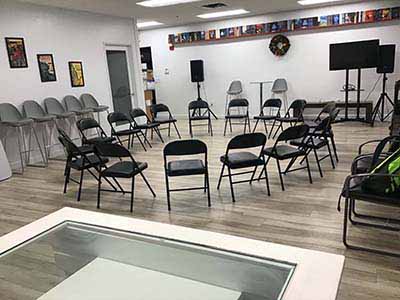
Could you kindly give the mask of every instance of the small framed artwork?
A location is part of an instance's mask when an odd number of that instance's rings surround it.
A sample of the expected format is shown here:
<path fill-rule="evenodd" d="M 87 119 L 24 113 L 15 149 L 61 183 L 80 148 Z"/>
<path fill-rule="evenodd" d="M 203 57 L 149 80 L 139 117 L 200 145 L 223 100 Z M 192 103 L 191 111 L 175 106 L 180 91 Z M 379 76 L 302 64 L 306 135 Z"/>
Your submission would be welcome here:
<path fill-rule="evenodd" d="M 71 61 L 70 63 L 69 61 L 69 67 L 71 83 L 72 87 L 82 87 L 86 84 L 84 82 L 84 78 L 83 71 L 82 62 L 75 61 Z"/>
<path fill-rule="evenodd" d="M 49 82 L 56 81 L 56 75 L 54 63 L 53 56 L 52 54 L 38 54 L 37 57 L 40 75 L 41 81 L 44 82 Z"/>
<path fill-rule="evenodd" d="M 29 66 L 28 65 L 25 46 L 23 38 L 17 38 L 7 37 L 5 38 L 7 51 L 9 60 L 10 68 L 26 68 Z"/>

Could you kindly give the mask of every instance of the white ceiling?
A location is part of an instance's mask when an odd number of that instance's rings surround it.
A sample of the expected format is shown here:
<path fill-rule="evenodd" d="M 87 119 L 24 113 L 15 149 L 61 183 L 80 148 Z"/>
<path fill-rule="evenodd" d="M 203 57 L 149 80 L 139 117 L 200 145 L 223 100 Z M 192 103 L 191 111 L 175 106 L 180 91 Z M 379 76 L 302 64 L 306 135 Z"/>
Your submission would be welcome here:
<path fill-rule="evenodd" d="M 311 6 L 306 7 L 298 4 L 296 0 L 205 0 L 197 2 L 166 7 L 152 8 L 143 7 L 135 4 L 143 0 L 21 0 L 19 1 L 64 8 L 86 11 L 121 17 L 136 17 L 142 20 L 156 20 L 165 24 L 168 26 L 185 24 L 203 22 L 207 21 L 196 17 L 196 15 L 207 12 L 214 12 L 220 10 L 244 8 L 252 13 L 247 15 L 256 15 L 281 11 L 285 11 L 303 9 Z M 202 8 L 202 5 L 217 2 L 222 2 L 229 6 L 221 9 L 213 10 Z M 360 0 L 343 0 L 343 1 L 329 3 L 333 5 L 348 3 L 361 2 Z M 317 7 L 317 4 L 312 7 Z"/>

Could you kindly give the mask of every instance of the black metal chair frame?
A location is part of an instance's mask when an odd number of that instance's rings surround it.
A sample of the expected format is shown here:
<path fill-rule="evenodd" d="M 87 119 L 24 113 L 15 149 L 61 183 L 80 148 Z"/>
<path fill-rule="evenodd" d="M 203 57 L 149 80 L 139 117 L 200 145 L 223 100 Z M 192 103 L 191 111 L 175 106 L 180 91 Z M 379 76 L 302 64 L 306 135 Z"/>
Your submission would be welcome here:
<path fill-rule="evenodd" d="M 282 106 L 282 102 L 279 98 L 275 98 L 273 99 L 269 99 L 264 102 L 260 115 L 254 117 L 254 120 L 256 120 L 256 123 L 253 130 L 253 134 L 256 130 L 260 120 L 262 120 L 264 124 L 264 128 L 269 140 L 275 128 L 277 118 L 280 118 L 280 111 Z M 267 123 L 268 121 L 273 121 L 272 126 L 269 133 L 268 134 Z M 265 115 L 264 110 L 269 108 L 270 110 L 269 115 Z M 276 110 L 275 116 L 271 114 L 273 109 L 277 109 Z"/>
<path fill-rule="evenodd" d="M 208 133 L 212 136 L 213 136 L 213 132 L 211 118 L 211 114 L 208 103 L 206 101 L 202 100 L 194 100 L 189 103 L 188 108 L 189 129 L 189 133 L 192 138 L 193 138 L 193 127 L 206 126 L 207 126 L 208 130 Z M 200 122 L 202 121 L 207 121 L 207 124 L 198 124 L 194 125 L 191 123 L 196 122 Z"/>
<path fill-rule="evenodd" d="M 224 156 L 226 160 L 227 159 L 231 150 L 236 150 L 254 148 L 261 147 L 258 157 L 259 160 L 262 160 L 262 166 L 263 168 L 261 172 L 266 174 L 265 178 L 269 197 L 271 195 L 268 177 L 267 167 L 265 159 L 263 152 L 267 139 L 267 137 L 262 133 L 250 133 L 248 134 L 239 135 L 231 139 L 227 146 L 227 148 Z M 256 163 L 251 166 L 247 165 L 242 167 L 236 167 L 233 169 L 242 169 L 255 168 L 251 171 L 246 171 L 242 172 L 232 173 L 232 168 L 225 161 L 221 161 L 223 165 L 220 174 L 217 187 L 219 191 L 223 177 L 229 177 L 230 188 L 231 190 L 232 202 L 236 201 L 234 193 L 233 184 L 248 183 L 252 184 L 257 170 L 260 165 Z M 247 174 L 253 174 L 249 180 L 245 180 L 233 181 L 233 177 L 236 176 L 244 175 Z M 225 167 L 227 168 L 228 174 L 224 176 Z"/>
<path fill-rule="evenodd" d="M 208 163 L 208 154 L 207 145 L 203 142 L 199 140 L 195 140 L 180 140 L 174 141 L 170 143 L 165 146 L 163 151 L 164 163 L 167 197 L 168 210 L 171 211 L 170 194 L 171 192 L 175 192 L 197 190 L 204 190 L 204 192 L 207 192 L 208 207 L 211 207 L 210 186 L 209 182 Z M 175 156 L 186 156 L 201 155 L 204 154 L 204 172 L 203 174 L 186 172 L 184 175 L 173 175 L 169 174 L 168 164 L 169 162 L 168 157 Z M 173 189 L 170 188 L 169 177 L 195 176 L 198 175 L 204 175 L 204 185 L 201 187 L 196 187 Z"/>
<path fill-rule="evenodd" d="M 275 120 L 281 123 L 279 125 L 273 137 L 274 139 L 279 131 L 279 130 L 283 131 L 284 130 L 283 125 L 283 123 L 289 123 L 291 127 L 295 126 L 299 123 L 303 122 L 304 120 L 303 114 L 305 109 L 306 104 L 306 100 L 301 99 L 297 99 L 292 102 L 284 116 L 285 117 L 279 117 Z M 292 110 L 292 115 L 291 113 Z"/>
<path fill-rule="evenodd" d="M 156 197 L 156 195 L 143 173 L 138 164 L 128 149 L 121 145 L 117 144 L 95 144 L 95 150 L 96 154 L 100 157 L 114 158 L 118 158 L 120 160 L 116 164 L 123 162 L 123 158 L 129 158 L 135 168 L 135 172 L 131 175 L 131 190 L 129 191 L 124 190 L 118 182 L 116 178 L 128 178 L 130 177 L 120 176 L 120 177 L 115 174 L 112 178 L 115 180 L 120 190 L 114 189 L 115 190 L 103 189 L 101 188 L 102 184 L 102 179 L 103 177 L 106 181 L 108 177 L 104 174 L 109 167 L 106 165 L 101 166 L 101 168 L 99 172 L 98 185 L 97 208 L 100 209 L 101 192 L 112 192 L 126 194 L 130 194 L 130 212 L 133 212 L 134 193 L 135 185 L 135 176 L 140 175 L 149 189 L 153 196 Z"/>
<path fill-rule="evenodd" d="M 97 121 L 93 118 L 84 118 L 84 119 L 77 120 L 76 125 L 81 135 L 82 139 L 82 144 L 92 144 L 104 142 L 112 142 L 116 139 L 112 137 L 112 138 L 108 137 L 104 130 Z M 86 133 L 89 130 L 95 130 L 98 140 L 95 141 L 93 140 L 97 138 L 92 137 L 88 137 Z"/>
<path fill-rule="evenodd" d="M 147 138 L 147 134 L 148 130 L 151 130 L 151 137 L 153 137 L 153 133 L 154 131 L 162 143 L 164 143 L 161 133 L 159 129 L 160 123 L 154 122 L 152 122 L 148 116 L 142 109 L 138 108 L 134 109 L 131 109 L 129 113 L 135 128 L 142 130 L 145 130 L 144 134 Z M 145 117 L 146 119 L 146 123 L 142 124 L 138 123 L 136 119 L 140 117 Z"/>
<path fill-rule="evenodd" d="M 81 194 L 84 176 L 84 172 L 87 171 L 91 175 L 98 181 L 99 177 L 90 169 L 94 169 L 98 172 L 100 172 L 101 167 L 103 160 L 101 157 L 98 157 L 98 163 L 94 163 L 89 160 L 89 155 L 95 155 L 94 152 L 93 147 L 84 146 L 80 147 L 76 145 L 72 140 L 62 129 L 58 128 L 59 137 L 58 138 L 60 142 L 63 146 L 67 156 L 64 172 L 64 182 L 63 193 L 66 194 L 69 182 L 71 181 L 79 185 L 78 190 L 77 199 L 78 203 L 81 199 Z M 71 169 L 73 168 L 80 172 L 80 176 L 79 181 L 71 177 Z M 73 167 L 72 163 L 74 159 L 77 160 L 81 159 L 81 166 L 79 169 Z M 107 179 L 108 184 L 115 190 L 117 190 L 115 186 Z M 118 184 L 114 178 L 114 181 Z"/>
<path fill-rule="evenodd" d="M 121 146 L 123 146 L 123 142 L 128 141 L 128 149 L 132 149 L 135 135 L 137 137 L 144 151 L 147 151 L 145 144 L 147 139 L 141 129 L 134 128 L 134 127 L 130 118 L 126 115 L 122 113 L 113 112 L 113 113 L 108 114 L 107 119 L 109 124 L 111 128 L 111 135 L 116 137 Z M 118 131 L 113 124 L 118 122 L 123 122 L 130 125 L 127 130 Z M 120 138 L 127 135 L 128 139 L 123 140 Z M 144 142 L 141 140 L 140 135 L 144 138 Z M 119 134 L 123 131 L 123 135 Z"/>
<path fill-rule="evenodd" d="M 227 110 L 227 114 L 225 116 L 224 137 L 226 135 L 226 131 L 228 123 L 229 123 L 230 129 L 231 134 L 232 132 L 232 125 L 243 125 L 244 123 L 244 135 L 246 132 L 248 126 L 249 132 L 250 134 L 251 130 L 250 126 L 249 109 L 249 103 L 247 99 L 233 99 L 229 101 L 229 102 Z M 245 109 L 245 113 L 232 114 L 231 111 L 232 109 L 236 109 L 240 111 L 240 109 Z M 232 123 L 232 119 L 235 120 L 241 120 L 245 122 L 238 123 Z"/>
<path fill-rule="evenodd" d="M 323 177 L 322 169 L 320 164 L 324 159 L 330 158 L 331 164 L 333 169 L 336 168 L 332 153 L 330 146 L 329 138 L 329 134 L 331 119 L 332 118 L 328 116 L 321 120 L 320 121 L 316 128 L 309 128 L 311 129 L 309 133 L 302 146 L 306 149 L 307 155 L 313 152 L 321 178 Z M 320 158 L 318 154 L 318 150 L 322 149 L 322 148 L 326 147 L 328 151 L 328 154 Z M 304 163 L 305 157 L 300 161 L 300 164 Z M 319 140 L 323 142 L 319 144 L 314 143 Z M 291 143 L 294 145 L 298 145 L 300 143 Z"/>
<path fill-rule="evenodd" d="M 285 142 L 286 143 L 294 140 L 303 139 L 303 142 L 300 144 L 303 144 L 307 137 L 309 132 L 309 126 L 305 125 L 299 125 L 285 129 L 278 137 L 274 145 L 271 149 L 271 153 L 276 155 L 275 159 L 277 163 L 278 170 L 282 191 L 285 191 L 283 176 L 291 172 L 307 169 L 310 184 L 314 183 L 313 182 L 307 152 L 303 145 L 298 146 L 298 155 L 290 158 L 285 158 L 279 159 L 277 149 L 281 142 Z M 293 169 L 291 168 L 299 157 L 304 157 L 306 162 L 306 166 Z M 281 169 L 280 160 L 286 160 L 290 159 L 290 162 L 283 173 Z M 270 159 L 274 156 L 271 156 L 264 150 L 263 154 L 268 157 L 266 161 L 266 170 Z M 261 172 L 259 176 L 258 181 L 262 179 L 263 172 Z M 301 131 L 302 134 L 297 134 L 292 131 Z"/>
<path fill-rule="evenodd" d="M 171 129 L 171 125 L 172 123 L 174 127 L 179 139 L 181 139 L 181 136 L 176 124 L 177 120 L 173 117 L 171 112 L 169 108 L 164 104 L 162 104 L 158 103 L 160 104 L 155 104 L 150 107 L 151 115 L 152 113 L 152 118 L 151 122 L 156 123 L 160 123 L 159 131 L 168 129 L 168 137 L 170 137 Z M 157 120 L 157 116 L 161 113 L 168 113 L 168 119 L 167 119 L 162 122 L 158 122 Z M 168 124 L 168 128 L 162 128 L 161 125 L 164 124 Z"/>
<path fill-rule="evenodd" d="M 400 257 L 400 253 L 397 253 L 351 244 L 348 239 L 348 220 L 353 225 L 357 225 L 367 227 L 380 229 L 388 231 L 392 231 L 396 232 L 400 231 L 400 227 L 398 226 L 383 225 L 389 223 L 400 225 L 400 219 L 387 218 L 376 216 L 357 213 L 356 208 L 356 202 L 367 202 L 379 205 L 393 207 L 400 207 L 400 202 L 396 199 L 392 198 L 387 199 L 369 194 L 354 196 L 351 192 L 352 180 L 362 180 L 362 178 L 377 176 L 382 177 L 398 177 L 398 174 L 374 174 L 368 173 L 366 174 L 361 174 L 351 175 L 346 178 L 343 191 L 341 197 L 343 196 L 345 200 L 344 218 L 342 239 L 344 244 L 348 249 L 364 251 L 377 254 L 398 257 Z M 338 211 L 341 212 L 340 199 L 339 198 Z M 378 221 L 382 224 L 377 224 Z M 359 219 L 365 220 L 363 222 Z M 372 222 L 365 221 L 367 220 Z"/>

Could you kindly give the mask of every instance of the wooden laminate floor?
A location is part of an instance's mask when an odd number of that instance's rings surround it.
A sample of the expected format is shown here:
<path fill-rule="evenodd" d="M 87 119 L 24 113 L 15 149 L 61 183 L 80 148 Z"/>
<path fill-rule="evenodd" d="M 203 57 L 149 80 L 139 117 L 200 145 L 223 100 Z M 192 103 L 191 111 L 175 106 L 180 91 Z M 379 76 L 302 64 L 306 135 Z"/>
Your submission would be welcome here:
<path fill-rule="evenodd" d="M 141 179 L 138 178 L 133 215 L 129 213 L 129 197 L 111 193 L 102 193 L 102 212 L 121 215 L 201 229 L 283 244 L 346 255 L 346 262 L 338 299 L 370 300 L 381 299 L 389 300 L 400 299 L 400 259 L 371 254 L 363 252 L 346 250 L 343 245 L 341 239 L 343 214 L 336 210 L 338 196 L 341 190 L 344 179 L 348 175 L 351 162 L 357 151 L 358 145 L 367 140 L 384 137 L 388 133 L 387 124 L 373 128 L 356 123 L 336 124 L 335 130 L 340 162 L 337 168 L 333 170 L 328 159 L 323 162 L 324 178 L 320 178 L 313 158 L 311 161 L 314 183 L 309 185 L 306 171 L 301 171 L 285 176 L 286 192 L 281 191 L 274 161 L 268 166 L 272 193 L 271 197 L 267 196 L 264 182 L 256 183 L 251 186 L 247 184 L 235 185 L 236 201 L 235 205 L 231 201 L 228 179 L 224 180 L 219 192 L 216 188 L 220 167 L 219 156 L 225 152 L 226 144 L 232 136 L 222 137 L 223 125 L 222 121 L 214 121 L 214 137 L 209 137 L 198 127 L 196 137 L 206 142 L 209 149 L 209 155 L 212 208 L 207 208 L 205 194 L 201 191 L 172 193 L 172 213 L 167 212 L 162 153 L 163 144 L 154 139 L 153 148 L 146 153 L 136 144 L 134 154 L 137 160 L 148 162 L 149 166 L 145 173 L 157 193 L 157 197 L 153 198 Z M 77 203 L 75 199 L 77 188 L 72 183 L 66 196 L 62 194 L 64 162 L 52 161 L 47 169 L 29 168 L 23 176 L 16 175 L 10 180 L 0 183 L 0 236 L 7 233 L 61 208 L 67 206 L 96 211 L 97 183 L 89 177 L 85 178 L 81 202 Z M 383 233 L 375 230 L 352 227 L 350 236 L 353 241 L 360 243 L 400 250 L 399 232 Z M 202 184 L 202 178 L 191 177 L 172 180 L 172 186 L 189 186 L 193 184 Z M 391 209 L 387 211 L 378 208 L 379 213 L 400 217 L 400 211 Z M 182 120 L 178 123 L 182 134 L 187 137 L 187 122 Z M 362 210 L 377 210 L 376 207 L 366 206 Z M 242 129 L 234 128 L 236 133 L 240 133 Z M 129 187 L 129 182 L 125 182 L 124 186 Z"/>

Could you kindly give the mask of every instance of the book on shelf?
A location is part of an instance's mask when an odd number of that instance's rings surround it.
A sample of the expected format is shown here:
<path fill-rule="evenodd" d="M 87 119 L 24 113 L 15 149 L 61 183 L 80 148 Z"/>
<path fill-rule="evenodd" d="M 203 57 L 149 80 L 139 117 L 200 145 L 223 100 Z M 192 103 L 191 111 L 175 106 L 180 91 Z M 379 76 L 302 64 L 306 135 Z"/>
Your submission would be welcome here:
<path fill-rule="evenodd" d="M 246 25 L 248 26 L 244 26 L 244 32 L 242 32 L 246 35 L 254 35 L 256 32 L 256 25 Z"/>
<path fill-rule="evenodd" d="M 399 19 L 400 17 L 400 7 L 395 7 L 391 9 L 391 18 L 394 19 Z"/>
<path fill-rule="evenodd" d="M 319 26 L 324 27 L 324 26 L 328 26 L 328 16 L 322 16 L 320 17 L 319 18 Z"/>
<path fill-rule="evenodd" d="M 228 37 L 228 28 L 222 28 L 224 29 L 220 29 L 220 38 L 224 38 Z"/>

